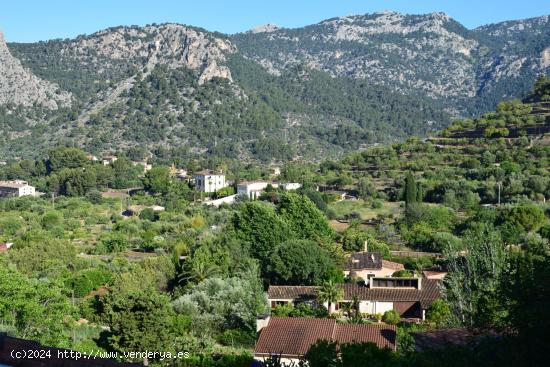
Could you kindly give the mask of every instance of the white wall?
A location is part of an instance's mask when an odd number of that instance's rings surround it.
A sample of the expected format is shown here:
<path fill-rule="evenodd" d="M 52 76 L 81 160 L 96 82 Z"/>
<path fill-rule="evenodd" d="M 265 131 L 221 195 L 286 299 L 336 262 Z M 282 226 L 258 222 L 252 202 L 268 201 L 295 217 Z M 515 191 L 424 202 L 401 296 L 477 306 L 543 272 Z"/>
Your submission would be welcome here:
<path fill-rule="evenodd" d="M 203 192 L 210 193 L 216 192 L 222 188 L 226 187 L 225 175 L 196 175 L 195 178 L 197 185 L 198 190 Z"/>
<path fill-rule="evenodd" d="M 33 186 L 27 185 L 20 188 L 19 187 L 19 191 L 18 195 L 21 197 L 22 196 L 34 196 L 35 194 L 35 189 Z"/>
<path fill-rule="evenodd" d="M 355 271 L 356 275 L 366 281 L 368 280 L 368 275 L 373 273 L 376 278 L 382 277 L 389 277 L 393 275 L 393 274 L 396 270 L 384 267 L 380 269 L 356 270 Z M 345 277 L 349 274 L 349 270 L 346 270 L 343 272 Z"/>
<path fill-rule="evenodd" d="M 377 313 L 382 314 L 389 310 L 393 310 L 393 302 L 371 301 L 361 301 L 359 307 L 360 313 L 377 314 Z"/>

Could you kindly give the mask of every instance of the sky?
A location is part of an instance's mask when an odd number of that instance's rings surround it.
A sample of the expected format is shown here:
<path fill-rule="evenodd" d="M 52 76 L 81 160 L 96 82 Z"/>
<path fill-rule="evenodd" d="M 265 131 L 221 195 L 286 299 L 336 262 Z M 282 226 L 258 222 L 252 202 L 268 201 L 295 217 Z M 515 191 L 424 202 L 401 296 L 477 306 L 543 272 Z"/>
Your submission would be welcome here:
<path fill-rule="evenodd" d="M 377 12 L 389 10 L 412 14 L 420 14 L 438 11 L 445 12 L 468 28 L 473 28 L 485 24 L 550 14 L 550 0 L 288 0 L 107 0 L 3 0 L 0 12 L 0 29 L 8 42 L 32 42 L 57 38 L 72 38 L 81 34 L 89 34 L 105 28 L 122 25 L 144 25 L 154 23 L 174 22 L 201 27 L 211 31 L 230 33 L 242 32 L 262 24 L 273 23 L 283 27 L 292 28 L 315 23 L 331 17 Z"/>

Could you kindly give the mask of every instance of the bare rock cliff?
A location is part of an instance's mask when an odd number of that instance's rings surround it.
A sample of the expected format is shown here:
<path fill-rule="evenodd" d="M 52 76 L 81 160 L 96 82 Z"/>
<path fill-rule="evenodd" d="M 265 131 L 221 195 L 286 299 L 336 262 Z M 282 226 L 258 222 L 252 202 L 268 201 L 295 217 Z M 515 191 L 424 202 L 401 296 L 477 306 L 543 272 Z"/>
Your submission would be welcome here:
<path fill-rule="evenodd" d="M 19 60 L 12 56 L 5 42 L 3 34 L 0 31 L 0 105 L 9 104 L 28 106 L 38 105 L 50 109 L 56 109 L 61 105 L 66 105 L 70 103 L 72 96 L 68 93 L 60 90 L 57 85 L 43 80 L 37 77 L 22 66 Z"/>

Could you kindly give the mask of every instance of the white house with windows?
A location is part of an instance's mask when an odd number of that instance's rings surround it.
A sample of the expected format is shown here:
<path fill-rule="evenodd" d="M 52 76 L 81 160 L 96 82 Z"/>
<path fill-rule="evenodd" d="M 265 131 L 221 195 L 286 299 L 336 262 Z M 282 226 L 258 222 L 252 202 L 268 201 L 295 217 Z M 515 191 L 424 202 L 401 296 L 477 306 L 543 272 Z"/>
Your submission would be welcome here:
<path fill-rule="evenodd" d="M 215 173 L 208 170 L 205 170 L 194 173 L 195 186 L 196 190 L 207 193 L 213 193 L 227 186 L 225 175 L 221 173 Z"/>
<path fill-rule="evenodd" d="M 17 180 L 12 181 L 0 181 L 0 197 L 13 197 L 32 196 L 36 195 L 35 187 L 29 185 L 27 181 Z"/>

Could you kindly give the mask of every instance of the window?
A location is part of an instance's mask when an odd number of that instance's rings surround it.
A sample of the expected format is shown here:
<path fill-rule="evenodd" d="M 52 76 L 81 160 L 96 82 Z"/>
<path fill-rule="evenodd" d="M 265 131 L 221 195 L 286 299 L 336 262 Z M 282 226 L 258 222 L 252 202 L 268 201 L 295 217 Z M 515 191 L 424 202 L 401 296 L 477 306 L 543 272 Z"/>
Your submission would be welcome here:
<path fill-rule="evenodd" d="M 289 303 L 288 301 L 271 301 L 271 308 L 275 308 L 276 306 L 280 306 L 285 305 Z"/>
<path fill-rule="evenodd" d="M 414 278 L 415 279 L 406 278 L 402 279 L 392 278 L 374 278 L 370 281 L 372 281 L 372 287 L 395 288 L 418 288 L 418 279 Z"/>

